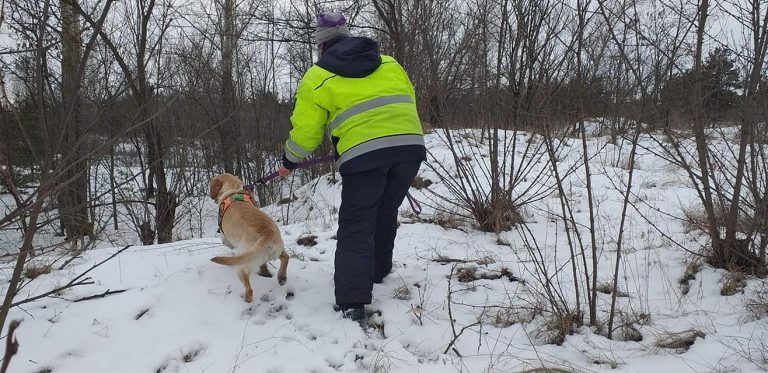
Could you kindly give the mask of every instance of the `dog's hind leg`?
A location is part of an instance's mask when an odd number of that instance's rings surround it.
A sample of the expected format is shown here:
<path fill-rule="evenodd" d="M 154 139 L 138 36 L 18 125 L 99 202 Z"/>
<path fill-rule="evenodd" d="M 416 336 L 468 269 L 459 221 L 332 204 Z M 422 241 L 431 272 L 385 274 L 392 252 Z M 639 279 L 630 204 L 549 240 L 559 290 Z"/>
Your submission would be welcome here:
<path fill-rule="evenodd" d="M 245 287 L 245 291 L 244 298 L 247 303 L 251 303 L 253 299 L 253 290 L 250 283 L 249 272 L 249 268 L 245 266 L 240 266 L 238 270 L 238 276 Z"/>
<path fill-rule="evenodd" d="M 268 267 L 266 263 L 260 266 L 258 274 L 260 276 L 270 278 L 273 276 Z"/>
<path fill-rule="evenodd" d="M 287 267 L 289 259 L 289 255 L 284 251 L 280 254 L 280 267 L 278 271 L 278 281 L 280 285 L 284 285 L 286 283 L 287 279 Z"/>

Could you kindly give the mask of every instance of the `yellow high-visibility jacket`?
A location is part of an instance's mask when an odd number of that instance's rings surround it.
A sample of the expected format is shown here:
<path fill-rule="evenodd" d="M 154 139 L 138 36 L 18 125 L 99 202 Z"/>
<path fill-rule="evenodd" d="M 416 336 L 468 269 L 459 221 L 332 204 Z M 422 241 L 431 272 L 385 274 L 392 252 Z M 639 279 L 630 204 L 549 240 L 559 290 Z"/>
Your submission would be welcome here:
<path fill-rule="evenodd" d="M 291 117 L 292 129 L 285 146 L 284 164 L 290 169 L 308 156 L 320 145 L 325 135 L 330 137 L 335 145 L 337 164 L 342 172 L 348 162 L 376 151 L 391 158 L 393 154 L 388 155 L 383 150 L 397 148 L 398 154 L 412 152 L 410 158 L 422 160 L 424 156 L 423 132 L 416 108 L 416 98 L 413 86 L 402 66 L 392 57 L 378 54 L 378 48 L 373 40 L 366 38 L 344 38 L 326 49 L 319 61 L 308 70 L 299 83 L 294 110 Z"/>

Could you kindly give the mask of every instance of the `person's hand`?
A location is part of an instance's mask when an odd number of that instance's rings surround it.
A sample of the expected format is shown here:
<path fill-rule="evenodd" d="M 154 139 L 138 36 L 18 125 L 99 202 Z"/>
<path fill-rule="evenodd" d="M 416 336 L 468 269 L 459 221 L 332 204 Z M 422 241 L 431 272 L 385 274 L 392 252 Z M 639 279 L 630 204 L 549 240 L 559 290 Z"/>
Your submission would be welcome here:
<path fill-rule="evenodd" d="M 278 171 L 279 176 L 282 177 L 286 177 L 290 175 L 290 174 L 294 171 L 286 168 L 287 167 L 281 166 Z"/>

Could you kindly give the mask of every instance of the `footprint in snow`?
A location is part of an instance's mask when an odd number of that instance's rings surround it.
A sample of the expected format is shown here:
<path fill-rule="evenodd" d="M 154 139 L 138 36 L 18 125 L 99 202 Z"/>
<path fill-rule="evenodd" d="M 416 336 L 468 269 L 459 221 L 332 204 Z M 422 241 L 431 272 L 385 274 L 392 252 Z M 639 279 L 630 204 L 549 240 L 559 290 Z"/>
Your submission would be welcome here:
<path fill-rule="evenodd" d="M 187 346 L 183 348 L 177 353 L 163 361 L 154 371 L 156 373 L 163 373 L 178 372 L 184 370 L 182 368 L 184 364 L 193 362 L 199 359 L 199 358 L 205 351 L 207 349 L 205 345 L 197 343 Z"/>
<path fill-rule="evenodd" d="M 274 319 L 282 316 L 289 320 L 293 319 L 293 315 L 287 311 L 287 305 L 279 303 L 272 305 L 267 312 L 265 316 L 270 319 Z"/>

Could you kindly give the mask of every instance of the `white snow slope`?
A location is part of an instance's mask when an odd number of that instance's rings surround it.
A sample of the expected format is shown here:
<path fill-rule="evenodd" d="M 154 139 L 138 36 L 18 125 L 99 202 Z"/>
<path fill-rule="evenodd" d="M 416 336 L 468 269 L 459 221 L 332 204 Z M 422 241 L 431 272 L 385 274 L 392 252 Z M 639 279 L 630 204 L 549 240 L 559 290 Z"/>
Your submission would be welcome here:
<path fill-rule="evenodd" d="M 401 223 L 396 242 L 394 272 L 374 288 L 374 301 L 369 309 L 381 311 L 374 319 L 384 328 L 363 330 L 355 322 L 343 319 L 332 308 L 336 218 L 341 186 L 324 177 L 294 191 L 299 200 L 289 204 L 268 206 L 264 209 L 278 221 L 292 257 L 286 286 L 279 286 L 274 278 L 252 277 L 255 302 L 246 305 L 234 269 L 209 262 L 211 257 L 229 252 L 217 238 L 214 201 L 204 201 L 206 221 L 203 237 L 162 245 L 134 246 L 87 274 L 95 282 L 13 309 L 9 319 L 24 319 L 16 334 L 21 348 L 11 363 L 10 372 L 100 373 L 243 372 L 518 372 L 541 367 L 577 372 L 747 372 L 767 369 L 767 321 L 750 318 L 744 307 L 764 282 L 749 278 L 745 292 L 726 297 L 719 294 L 725 272 L 703 265 L 684 296 L 678 282 L 693 256 L 685 250 L 698 251 L 705 242 L 664 213 L 682 216 L 680 209 L 691 204 L 695 195 L 681 172 L 643 149 L 639 158 L 633 197 L 647 220 L 630 208 L 618 289 L 629 295 L 618 299 L 618 307 L 626 317 L 618 319 L 617 324 L 639 317 L 643 320 L 634 324 L 642 335 L 642 342 L 610 340 L 590 327 L 580 327 L 560 345 L 545 343 L 547 312 L 534 312 L 542 306 L 541 283 L 519 229 L 497 235 L 481 232 L 465 221 L 455 230 L 411 219 L 409 203 L 403 203 Z M 622 190 L 613 187 L 627 181 L 627 171 L 619 166 L 630 147 L 609 145 L 606 138 L 594 137 L 589 143 L 599 215 L 599 283 L 612 280 Z M 559 201 L 554 193 L 526 206 L 526 219 L 551 275 L 569 301 L 575 300 L 568 248 L 559 213 Z M 36 278 L 16 297 L 19 301 L 61 285 L 120 249 L 106 247 L 90 251 L 65 268 Z M 659 348 L 655 344 L 664 333 L 684 331 L 693 328 L 705 333 L 688 351 Z M 426 190 L 411 190 L 422 203 L 437 207 L 448 191 L 433 172 L 423 165 L 420 175 L 435 182 Z M 575 173 L 568 188 L 579 222 L 588 220 L 582 169 Z M 479 273 L 497 274 L 504 268 L 523 281 L 500 279 L 460 282 L 454 272 L 463 267 L 475 267 Z M 432 162 L 443 161 L 453 171 L 446 147 L 435 134 L 427 136 Z M 571 139 L 559 163 L 564 169 L 580 161 L 581 143 Z M 599 322 L 606 324 L 611 295 L 599 294 Z M 107 291 L 126 290 L 121 293 L 79 302 L 73 300 Z M 315 246 L 299 246 L 297 239 L 309 234 L 317 236 Z M 463 146 L 476 146 L 475 154 L 487 153 L 486 146 L 474 144 L 468 135 Z M 461 259 L 469 263 L 438 263 L 437 258 Z M 5 264 L 1 275 L 6 285 L 12 266 Z M 517 141 L 524 145 L 530 136 L 521 133 Z M 431 217 L 436 211 L 428 206 L 422 216 Z M 657 146 L 646 138 L 644 146 Z M 544 157 L 537 167 L 547 167 Z"/>

